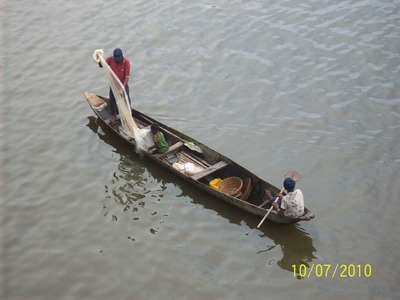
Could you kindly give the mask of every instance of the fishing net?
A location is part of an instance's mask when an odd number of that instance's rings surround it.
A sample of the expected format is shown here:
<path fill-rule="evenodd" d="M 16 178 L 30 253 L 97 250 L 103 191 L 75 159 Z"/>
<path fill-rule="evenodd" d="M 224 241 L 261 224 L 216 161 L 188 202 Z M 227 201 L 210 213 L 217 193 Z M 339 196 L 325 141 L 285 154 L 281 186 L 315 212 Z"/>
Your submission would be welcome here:
<path fill-rule="evenodd" d="M 103 69 L 110 86 L 115 98 L 119 113 L 118 117 L 120 118 L 122 129 L 125 134 L 130 137 L 135 139 L 138 153 L 140 150 L 147 151 L 149 147 L 153 144 L 151 137 L 149 137 L 150 129 L 148 128 L 139 129 L 132 116 L 132 113 L 127 94 L 126 93 L 125 88 L 121 82 L 106 62 L 103 57 L 104 51 L 100 49 L 94 51 L 93 58 L 96 63 L 101 63 Z M 120 90 L 123 90 L 122 94 L 121 95 Z"/>

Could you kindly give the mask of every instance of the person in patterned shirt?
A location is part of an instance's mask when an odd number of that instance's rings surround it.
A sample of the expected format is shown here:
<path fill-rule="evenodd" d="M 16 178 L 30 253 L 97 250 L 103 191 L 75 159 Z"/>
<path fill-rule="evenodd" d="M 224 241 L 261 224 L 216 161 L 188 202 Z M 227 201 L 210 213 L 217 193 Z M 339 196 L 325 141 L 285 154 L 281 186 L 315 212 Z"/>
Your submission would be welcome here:
<path fill-rule="evenodd" d="M 291 178 L 285 178 L 283 185 L 287 192 L 285 196 L 281 193 L 274 198 L 269 190 L 265 190 L 264 199 L 265 201 L 258 207 L 262 207 L 268 203 L 276 209 L 280 215 L 288 217 L 296 218 L 301 217 L 304 213 L 304 199 L 302 191 L 299 189 L 294 190 L 296 182 Z M 275 202 L 277 197 L 280 198 Z"/>
<path fill-rule="evenodd" d="M 278 214 L 288 217 L 294 218 L 298 218 L 304 215 L 304 199 L 302 191 L 299 189 L 294 190 L 296 183 L 292 178 L 286 178 L 283 183 L 283 185 L 287 193 L 284 197 L 282 193 L 281 193 L 276 196 L 280 199 L 276 202 L 273 202 L 272 205 L 278 212 Z"/>

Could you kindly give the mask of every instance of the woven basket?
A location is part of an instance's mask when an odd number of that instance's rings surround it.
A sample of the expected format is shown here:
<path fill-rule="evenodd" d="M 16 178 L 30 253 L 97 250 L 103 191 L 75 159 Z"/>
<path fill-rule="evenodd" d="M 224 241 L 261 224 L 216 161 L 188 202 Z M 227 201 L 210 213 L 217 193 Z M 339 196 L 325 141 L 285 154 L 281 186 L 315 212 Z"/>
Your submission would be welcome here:
<path fill-rule="evenodd" d="M 241 190 L 243 183 L 241 179 L 237 177 L 229 177 L 225 179 L 221 181 L 221 182 L 218 186 L 218 191 L 225 194 L 233 197 L 237 197 L 241 192 Z"/>
<path fill-rule="evenodd" d="M 247 201 L 248 196 L 249 196 L 252 189 L 251 184 L 251 179 L 249 178 L 245 178 L 244 181 L 242 190 L 242 194 L 241 198 L 243 201 Z"/>

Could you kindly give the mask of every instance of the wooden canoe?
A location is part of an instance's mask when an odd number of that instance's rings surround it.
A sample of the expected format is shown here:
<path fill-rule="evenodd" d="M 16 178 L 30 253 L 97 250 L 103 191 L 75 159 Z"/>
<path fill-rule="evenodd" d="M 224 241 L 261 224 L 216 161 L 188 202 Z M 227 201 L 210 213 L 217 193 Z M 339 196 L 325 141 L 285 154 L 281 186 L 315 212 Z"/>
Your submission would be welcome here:
<path fill-rule="evenodd" d="M 144 155 L 200 189 L 219 199 L 227 202 L 251 214 L 255 215 L 257 223 L 266 214 L 270 206 L 268 204 L 263 207 L 259 207 L 263 202 L 264 193 L 265 189 L 269 189 L 273 195 L 279 193 L 280 189 L 267 182 L 230 159 L 215 151 L 198 141 L 154 119 L 147 115 L 136 110 L 133 110 L 133 115 L 135 122 L 139 128 L 148 127 L 151 123 L 156 122 L 160 124 L 160 128 L 170 146 L 169 150 L 163 154 L 156 154 L 146 151 L 142 151 Z M 123 131 L 118 121 L 110 123 L 111 113 L 108 105 L 109 101 L 107 98 L 86 91 L 84 95 L 88 103 L 94 112 L 103 123 L 136 150 L 135 140 L 126 135 Z M 242 187 L 238 192 L 231 196 L 229 192 L 221 192 L 214 188 L 209 183 L 215 179 L 227 179 L 227 178 L 237 177 L 241 179 L 242 183 Z M 268 215 L 268 220 L 275 223 L 288 224 L 300 221 L 307 221 L 314 218 L 314 214 L 305 207 L 305 214 L 300 218 L 292 218 L 281 216 L 274 210 Z M 197 171 L 194 175 L 190 175 L 173 167 L 173 164 L 178 160 L 182 163 L 190 163 L 196 167 Z M 192 148 L 193 144 L 201 149 L 202 154 Z"/>

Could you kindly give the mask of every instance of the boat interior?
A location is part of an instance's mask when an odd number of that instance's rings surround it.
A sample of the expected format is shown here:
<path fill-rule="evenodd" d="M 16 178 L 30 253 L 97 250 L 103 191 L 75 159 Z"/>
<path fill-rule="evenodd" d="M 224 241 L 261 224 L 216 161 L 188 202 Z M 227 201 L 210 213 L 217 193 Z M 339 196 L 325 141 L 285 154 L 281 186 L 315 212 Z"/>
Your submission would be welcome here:
<path fill-rule="evenodd" d="M 185 178 L 196 182 L 204 188 L 208 187 L 235 199 L 244 201 L 265 209 L 269 208 L 270 204 L 265 201 L 265 190 L 269 189 L 273 195 L 279 193 L 279 189 L 224 156 L 204 145 L 196 141 L 193 142 L 189 137 L 177 131 L 162 124 L 159 124 L 165 138 L 169 145 L 169 150 L 161 154 L 155 152 L 147 153 L 160 162 L 185 174 Z M 120 121 L 111 116 L 107 98 L 98 96 L 89 92 L 85 92 L 85 96 L 97 114 L 108 126 L 112 128 L 127 140 L 131 142 L 136 142 L 130 137 L 124 133 Z M 140 128 L 146 128 L 156 121 L 132 109 L 132 115 L 136 124 Z M 182 171 L 175 168 L 177 165 L 185 167 L 191 165 L 195 172 L 188 174 L 187 170 Z M 305 215 L 300 219 L 307 220 L 314 218 L 314 214 L 305 208 Z"/>
<path fill-rule="evenodd" d="M 196 148 L 188 147 L 188 138 L 173 132 L 173 130 L 160 123 L 160 129 L 169 145 L 168 151 L 162 154 L 156 153 L 150 153 L 157 159 L 173 168 L 177 164 L 186 165 L 190 162 L 196 170 L 195 174 L 186 175 L 202 184 L 241 200 L 246 201 L 251 199 L 251 203 L 255 205 L 261 205 L 264 201 L 264 192 L 267 187 L 275 192 L 276 188 L 267 183 L 218 153 L 201 144 L 194 146 Z M 131 141 L 133 140 L 123 132 L 120 121 L 113 118 L 108 107 L 108 99 L 99 97 L 93 94 L 87 93 L 85 95 L 99 115 L 107 124 L 126 138 Z M 144 128 L 148 127 L 155 121 L 132 109 L 132 115 L 136 124 L 140 128 Z M 227 192 L 223 190 L 219 189 L 221 182 L 228 179 L 232 179 L 226 188 Z M 233 180 L 233 178 L 240 178 L 239 184 Z M 231 190 L 236 188 L 236 192 Z"/>

